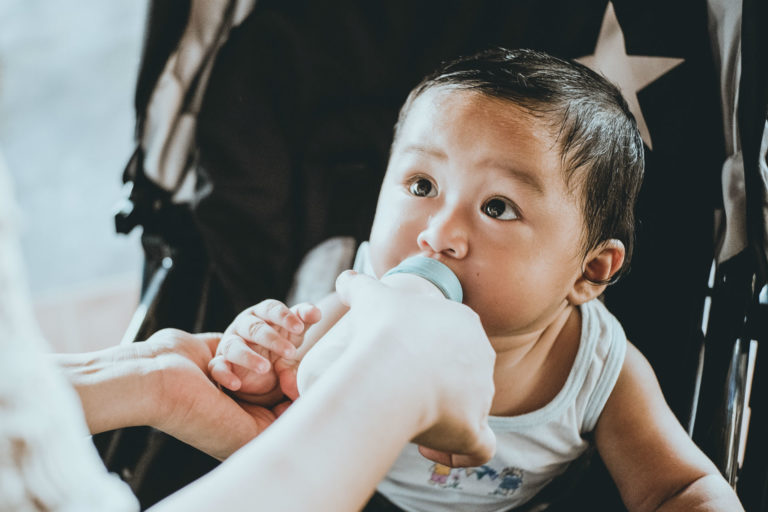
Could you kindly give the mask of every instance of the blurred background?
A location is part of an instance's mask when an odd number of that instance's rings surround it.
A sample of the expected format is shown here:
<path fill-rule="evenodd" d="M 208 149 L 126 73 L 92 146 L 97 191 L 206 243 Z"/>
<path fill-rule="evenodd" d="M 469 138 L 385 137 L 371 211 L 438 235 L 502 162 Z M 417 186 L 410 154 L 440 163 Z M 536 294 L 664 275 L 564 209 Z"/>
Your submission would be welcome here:
<path fill-rule="evenodd" d="M 60 0 L 3 0 L 0 4 L 0 157 L 11 174 L 21 212 L 19 222 L 25 270 L 35 310 L 42 331 L 57 351 L 89 350 L 117 344 L 137 302 L 142 258 L 138 230 L 128 237 L 115 235 L 112 211 L 120 198 L 122 170 L 132 151 L 134 121 L 133 100 L 145 19 L 146 2 L 131 0 L 82 0 L 76 3 Z"/>

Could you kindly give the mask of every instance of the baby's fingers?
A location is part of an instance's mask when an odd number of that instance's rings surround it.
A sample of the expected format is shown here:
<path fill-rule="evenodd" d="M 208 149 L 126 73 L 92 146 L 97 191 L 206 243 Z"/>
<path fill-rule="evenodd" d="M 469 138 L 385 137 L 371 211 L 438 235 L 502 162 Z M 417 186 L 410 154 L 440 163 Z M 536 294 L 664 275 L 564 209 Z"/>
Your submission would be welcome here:
<path fill-rule="evenodd" d="M 252 316 L 259 318 L 276 327 L 282 328 L 291 333 L 300 334 L 304 331 L 304 324 L 301 318 L 293 311 L 281 302 L 273 299 L 267 299 L 254 306 L 249 310 Z"/>
<path fill-rule="evenodd" d="M 217 383 L 226 388 L 232 391 L 236 391 L 241 388 L 242 383 L 240 379 L 232 372 L 230 364 L 225 360 L 223 356 L 216 356 L 208 363 L 208 370 L 212 379 Z"/>
<path fill-rule="evenodd" d="M 225 358 L 228 362 L 241 366 L 257 373 L 266 373 L 271 367 L 269 360 L 259 354 L 249 347 L 247 343 L 240 337 L 235 335 L 227 335 L 222 340 L 219 346 L 219 354 Z"/>
<path fill-rule="evenodd" d="M 296 305 L 289 309 L 295 314 L 296 314 L 303 324 L 303 330 L 295 337 L 293 331 L 291 338 L 296 337 L 300 345 L 304 333 L 310 326 L 318 322 L 321 318 L 322 314 L 320 309 L 313 304 L 305 302 Z"/>
<path fill-rule="evenodd" d="M 296 351 L 294 344 L 290 339 L 290 335 L 287 337 L 280 332 L 280 330 L 274 327 L 261 318 L 251 315 L 245 315 L 237 319 L 232 325 L 230 334 L 241 339 L 270 351 L 279 356 L 289 358 L 295 357 Z"/>

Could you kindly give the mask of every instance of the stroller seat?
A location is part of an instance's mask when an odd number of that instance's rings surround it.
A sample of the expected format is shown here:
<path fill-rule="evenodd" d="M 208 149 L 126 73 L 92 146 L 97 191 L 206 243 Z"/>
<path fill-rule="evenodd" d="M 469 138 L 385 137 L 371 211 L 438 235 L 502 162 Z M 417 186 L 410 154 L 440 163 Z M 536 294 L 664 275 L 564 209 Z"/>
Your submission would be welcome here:
<path fill-rule="evenodd" d="M 622 323 L 629 338 L 650 360 L 673 412 L 733 482 L 749 483 L 739 492 L 756 504 L 764 500 L 767 451 L 763 442 L 749 447 L 743 474 L 733 462 L 739 446 L 746 393 L 750 340 L 765 339 L 765 306 L 758 295 L 766 281 L 764 241 L 752 235 L 749 247 L 730 260 L 715 265 L 715 212 L 722 210 L 721 164 L 726 159 L 717 70 L 708 31 L 706 2 L 693 1 L 563 0 L 508 2 L 432 2 L 264 1 L 246 8 L 237 2 L 224 3 L 216 43 L 184 96 L 183 111 L 195 117 L 180 176 L 164 182 L 144 169 L 150 141 L 145 131 L 152 95 L 187 26 L 194 23 L 195 3 L 153 0 L 137 91 L 137 149 L 123 177 L 131 186 L 130 198 L 116 220 L 122 232 L 141 224 L 146 257 L 142 314 L 126 338 L 143 339 L 159 328 L 171 326 L 192 331 L 222 330 L 239 311 L 268 297 L 286 300 L 290 293 L 317 293 L 333 282 L 331 277 L 308 292 L 294 284 L 300 264 L 311 250 L 330 238 L 329 253 L 314 262 L 332 261 L 327 276 L 352 263 L 347 254 L 368 237 L 397 112 L 411 87 L 443 60 L 494 46 L 535 48 L 569 59 L 594 55 L 606 13 L 612 8 L 624 39 L 626 54 L 679 59 L 681 63 L 638 91 L 637 101 L 654 144 L 647 150 L 645 179 L 637 209 L 637 247 L 630 273 L 605 293 L 605 303 Z M 216 462 L 151 429 L 126 429 L 95 438 L 106 464 L 130 483 L 145 508 L 213 467 Z M 559 485 L 552 494 L 567 493 L 599 510 L 623 510 L 603 469 L 602 477 Z M 765 378 L 758 363 L 752 395 L 752 425 L 764 425 Z M 763 190 L 752 182 L 761 149 L 744 141 L 745 173 L 750 176 L 747 189 Z M 755 95 L 750 104 L 765 122 L 765 96 Z M 765 71 L 743 79 L 743 88 L 763 83 Z M 601 465 L 595 456 L 578 467 Z M 684 255 L 670 262 L 671 249 Z M 762 8 L 747 0 L 745 10 Z"/>

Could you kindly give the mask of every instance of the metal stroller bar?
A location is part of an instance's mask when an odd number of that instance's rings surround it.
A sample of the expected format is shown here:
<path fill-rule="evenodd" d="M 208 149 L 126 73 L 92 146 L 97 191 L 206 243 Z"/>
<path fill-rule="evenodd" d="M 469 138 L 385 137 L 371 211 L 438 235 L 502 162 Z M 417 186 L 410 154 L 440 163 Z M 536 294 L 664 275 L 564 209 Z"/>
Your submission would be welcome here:
<path fill-rule="evenodd" d="M 731 484 L 736 485 L 738 469 L 737 459 L 742 433 L 742 421 L 746 419 L 744 411 L 744 400 L 750 384 L 747 380 L 750 340 L 746 330 L 747 314 L 756 292 L 753 288 L 755 282 L 754 265 L 751 251 L 745 251 L 721 265 L 717 271 L 713 290 L 711 311 L 704 343 L 704 365 L 700 376 L 701 388 L 694 427 L 694 440 L 713 460 Z"/>
<path fill-rule="evenodd" d="M 768 231 L 764 208 L 768 193 L 760 167 L 766 165 L 765 142 L 768 132 L 766 109 L 768 102 L 768 75 L 765 64 L 768 53 L 768 40 L 761 25 L 768 15 L 768 6 L 763 2 L 744 0 L 742 22 L 742 73 L 740 82 L 738 118 L 743 152 L 748 247 L 741 253 L 720 265 L 712 292 L 713 310 L 705 347 L 706 354 L 704 370 L 700 378 L 704 387 L 699 403 L 700 411 L 694 439 L 716 463 L 731 484 L 736 487 L 746 509 L 752 511 L 768 511 L 768 448 L 764 434 L 768 425 L 765 398 L 768 388 L 765 372 L 766 350 L 755 352 L 760 343 L 768 343 L 768 265 L 766 235 Z M 720 379 L 727 385 L 719 391 L 711 383 Z M 713 427 L 723 420 L 722 428 Z M 739 456 L 743 453 L 743 466 Z"/>

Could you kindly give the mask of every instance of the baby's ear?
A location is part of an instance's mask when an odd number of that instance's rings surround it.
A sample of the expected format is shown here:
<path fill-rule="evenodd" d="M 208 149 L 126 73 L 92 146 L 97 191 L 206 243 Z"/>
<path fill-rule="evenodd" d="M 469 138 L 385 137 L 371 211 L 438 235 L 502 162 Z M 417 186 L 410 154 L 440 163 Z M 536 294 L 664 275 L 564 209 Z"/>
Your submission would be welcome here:
<path fill-rule="evenodd" d="M 582 274 L 575 282 L 573 288 L 567 297 L 571 304 L 577 305 L 585 303 L 601 294 L 605 289 L 608 283 L 623 265 L 625 254 L 624 244 L 619 240 L 611 239 L 603 242 L 589 252 L 585 259 Z"/>

